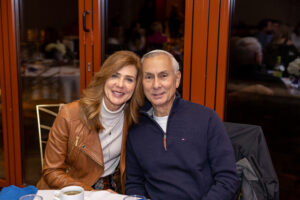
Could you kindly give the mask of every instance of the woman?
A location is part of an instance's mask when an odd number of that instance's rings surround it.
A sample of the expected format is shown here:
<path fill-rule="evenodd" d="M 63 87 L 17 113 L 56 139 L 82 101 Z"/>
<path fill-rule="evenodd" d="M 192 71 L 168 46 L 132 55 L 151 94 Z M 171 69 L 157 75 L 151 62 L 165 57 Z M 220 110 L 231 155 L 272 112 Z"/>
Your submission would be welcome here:
<path fill-rule="evenodd" d="M 126 137 L 128 128 L 133 123 L 137 123 L 138 119 L 138 109 L 143 103 L 143 95 L 141 85 L 140 58 L 134 53 L 127 51 L 119 51 L 108 57 L 102 66 L 100 71 L 96 73 L 88 86 L 84 91 L 81 99 L 66 105 L 61 109 L 56 119 L 50 132 L 45 152 L 45 156 L 42 177 L 36 186 L 40 189 L 57 189 L 71 185 L 77 185 L 82 187 L 86 190 L 101 189 L 112 189 L 116 191 L 116 183 L 120 183 L 121 187 L 117 184 L 119 192 L 124 191 L 125 149 Z"/>
<path fill-rule="evenodd" d="M 274 67 L 278 64 L 282 64 L 286 69 L 288 66 L 288 64 L 299 56 L 299 53 L 293 43 L 291 39 L 291 28 L 286 25 L 281 25 L 277 31 L 274 35 L 271 42 L 266 48 L 264 54 L 264 59 L 265 63 L 269 69 L 274 69 Z M 288 75 L 286 71 L 284 71 L 284 75 Z"/>

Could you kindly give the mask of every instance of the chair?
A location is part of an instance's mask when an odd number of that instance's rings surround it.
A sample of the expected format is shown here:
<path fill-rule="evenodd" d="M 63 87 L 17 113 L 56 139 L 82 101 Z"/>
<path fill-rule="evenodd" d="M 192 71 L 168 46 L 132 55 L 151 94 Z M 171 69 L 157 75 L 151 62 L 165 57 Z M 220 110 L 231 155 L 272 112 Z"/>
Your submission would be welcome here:
<path fill-rule="evenodd" d="M 48 137 L 49 132 L 54 121 L 56 117 L 58 112 L 60 109 L 64 104 L 45 104 L 41 105 L 36 105 L 37 118 L 39 141 L 40 150 L 41 164 L 43 168 L 43 153 L 45 144 L 47 143 Z M 44 143 L 44 147 L 43 145 Z"/>
<path fill-rule="evenodd" d="M 265 140 L 263 132 L 260 126 L 234 123 L 224 122 L 225 127 L 231 140 L 235 154 L 236 162 L 247 160 L 248 165 L 254 172 L 256 176 L 256 180 L 252 179 L 248 181 L 253 189 L 254 195 L 258 199 L 279 200 L 279 182 L 275 171 L 272 162 L 269 152 L 267 144 Z M 244 190 L 241 188 L 243 199 L 247 199 L 247 195 L 242 192 L 250 192 Z M 242 185 L 244 184 L 243 180 L 245 176 L 242 173 L 241 179 Z"/>

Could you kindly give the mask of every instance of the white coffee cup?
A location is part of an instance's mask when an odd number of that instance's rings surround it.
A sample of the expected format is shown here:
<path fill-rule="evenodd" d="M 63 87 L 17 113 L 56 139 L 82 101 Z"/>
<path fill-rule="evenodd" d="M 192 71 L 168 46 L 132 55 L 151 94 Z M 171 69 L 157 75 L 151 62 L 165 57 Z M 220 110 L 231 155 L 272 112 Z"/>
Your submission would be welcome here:
<path fill-rule="evenodd" d="M 57 200 L 84 200 L 84 189 L 82 187 L 78 186 L 68 186 L 66 187 L 65 187 L 60 190 L 55 192 L 55 196 L 54 199 Z"/>

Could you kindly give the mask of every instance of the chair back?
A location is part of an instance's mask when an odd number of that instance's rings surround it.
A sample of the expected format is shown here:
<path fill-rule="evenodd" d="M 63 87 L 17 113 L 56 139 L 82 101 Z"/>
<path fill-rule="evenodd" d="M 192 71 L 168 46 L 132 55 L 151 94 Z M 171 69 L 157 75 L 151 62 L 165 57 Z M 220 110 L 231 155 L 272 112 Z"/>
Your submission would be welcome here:
<path fill-rule="evenodd" d="M 242 199 L 254 199 L 279 200 L 279 183 L 278 178 L 273 166 L 271 158 L 265 138 L 262 130 L 260 126 L 244 124 L 224 122 L 225 127 L 231 140 L 235 154 L 236 161 L 238 171 L 240 175 L 241 183 L 241 189 Z"/>
<path fill-rule="evenodd" d="M 41 164 L 43 168 L 43 161 L 44 153 L 44 149 L 48 139 L 48 135 L 54 121 L 56 117 L 58 112 L 60 109 L 64 104 L 39 104 L 41 105 L 36 105 L 37 119 L 37 120 L 39 139 L 40 152 Z"/>

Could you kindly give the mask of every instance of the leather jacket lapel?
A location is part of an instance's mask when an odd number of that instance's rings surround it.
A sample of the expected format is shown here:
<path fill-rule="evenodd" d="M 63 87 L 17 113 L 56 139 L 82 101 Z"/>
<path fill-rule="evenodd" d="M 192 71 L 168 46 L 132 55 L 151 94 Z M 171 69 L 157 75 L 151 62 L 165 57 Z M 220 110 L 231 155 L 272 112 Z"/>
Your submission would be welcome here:
<path fill-rule="evenodd" d="M 103 155 L 102 149 L 100 141 L 99 134 L 95 131 L 87 131 L 86 129 L 87 134 L 83 134 L 84 138 L 83 142 L 80 147 L 82 152 L 83 152 L 93 160 L 99 164 L 99 165 L 104 166 Z"/>

